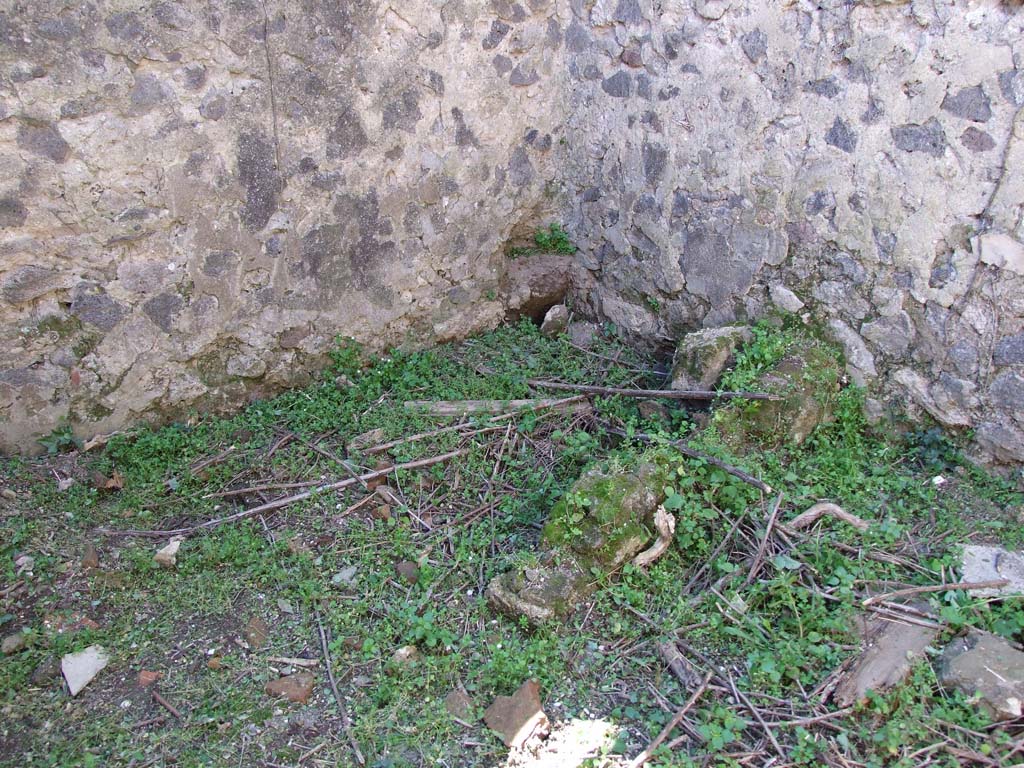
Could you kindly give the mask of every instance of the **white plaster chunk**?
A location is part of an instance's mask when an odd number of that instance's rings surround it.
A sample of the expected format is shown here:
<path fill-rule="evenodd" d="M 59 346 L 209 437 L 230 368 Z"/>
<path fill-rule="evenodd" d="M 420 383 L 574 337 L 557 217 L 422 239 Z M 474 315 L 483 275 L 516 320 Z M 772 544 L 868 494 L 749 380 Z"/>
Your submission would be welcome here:
<path fill-rule="evenodd" d="M 109 655 L 101 645 L 93 645 L 80 652 L 68 654 L 62 657 L 61 664 L 62 673 L 69 687 L 70 694 L 73 698 L 92 681 L 96 676 L 109 662 Z"/>
<path fill-rule="evenodd" d="M 987 233 L 975 238 L 976 247 L 983 263 L 1006 269 L 1020 275 L 1024 275 L 1024 244 L 1007 234 L 1003 233 Z"/>

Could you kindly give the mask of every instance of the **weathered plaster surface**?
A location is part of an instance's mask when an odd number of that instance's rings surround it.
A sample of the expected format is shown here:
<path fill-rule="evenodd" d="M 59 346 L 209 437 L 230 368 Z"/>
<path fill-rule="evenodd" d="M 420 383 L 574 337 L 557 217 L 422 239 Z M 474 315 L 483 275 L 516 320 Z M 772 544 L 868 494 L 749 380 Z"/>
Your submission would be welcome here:
<path fill-rule="evenodd" d="M 554 202 L 552 150 L 564 119 L 562 42 L 564 21 L 553 3 L 391 3 L 374 0 L 189 0 L 180 2 L 24 0 L 0 12 L 0 254 L 0 450 L 26 450 L 67 416 L 81 435 L 114 429 L 137 419 L 174 417 L 191 409 L 228 408 L 245 398 L 301 382 L 340 333 L 375 347 L 455 338 L 498 323 L 523 296 L 507 279 L 503 246 L 513 230 L 550 215 Z"/>
<path fill-rule="evenodd" d="M 340 333 L 377 347 L 454 338 L 498 323 L 511 308 L 532 303 L 524 284 L 544 284 L 543 272 L 505 258 L 504 243 L 543 222 L 562 218 L 579 244 L 575 295 L 579 306 L 638 337 L 671 340 L 691 329 L 760 317 L 775 306 L 814 314 L 846 348 L 851 378 L 872 388 L 874 412 L 909 409 L 956 428 L 973 427 L 980 455 L 1002 463 L 1024 458 L 1024 12 L 993 0 L 828 0 L 464 0 L 394 3 L 379 0 L 103 0 L 90 4 L 26 0 L 0 12 L 0 421 L 0 450 L 23 450 L 67 417 L 81 435 L 201 409 L 220 409 L 303 380 Z"/>

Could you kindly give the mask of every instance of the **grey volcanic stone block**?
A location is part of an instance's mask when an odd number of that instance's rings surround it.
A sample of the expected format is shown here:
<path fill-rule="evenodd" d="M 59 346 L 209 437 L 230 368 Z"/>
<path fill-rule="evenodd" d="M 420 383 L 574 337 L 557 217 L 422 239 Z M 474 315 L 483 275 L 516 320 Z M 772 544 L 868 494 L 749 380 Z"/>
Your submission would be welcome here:
<path fill-rule="evenodd" d="M 829 145 L 834 146 L 848 153 L 852 153 L 856 148 L 857 144 L 857 134 L 846 122 L 837 116 L 825 137 L 826 141 Z"/>
<path fill-rule="evenodd" d="M 980 84 L 972 87 L 964 88 L 954 93 L 947 93 L 941 104 L 942 109 L 956 116 L 975 122 L 987 122 L 991 117 L 992 113 L 990 101 Z"/>
<path fill-rule="evenodd" d="M 1005 337 L 999 340 L 996 344 L 993 353 L 993 361 L 996 365 L 1003 366 L 1024 364 L 1024 332 Z M 1021 403 L 1021 407 L 1024 407 L 1024 403 Z"/>
<path fill-rule="evenodd" d="M 939 680 L 945 687 L 957 689 L 969 697 L 977 697 L 979 705 L 996 721 L 1012 720 L 1021 717 L 1024 703 L 1024 653 L 999 636 L 972 630 L 966 637 L 956 639 L 943 651 L 939 667 Z"/>
<path fill-rule="evenodd" d="M 610 96 L 617 98 L 626 98 L 630 96 L 632 91 L 632 78 L 626 71 L 620 71 L 602 81 L 602 88 L 604 92 Z"/>
<path fill-rule="evenodd" d="M 944 131 L 937 119 L 931 118 L 923 124 L 906 124 L 892 127 L 892 138 L 896 147 L 907 152 L 921 152 L 940 158 L 945 152 L 947 144 Z"/>

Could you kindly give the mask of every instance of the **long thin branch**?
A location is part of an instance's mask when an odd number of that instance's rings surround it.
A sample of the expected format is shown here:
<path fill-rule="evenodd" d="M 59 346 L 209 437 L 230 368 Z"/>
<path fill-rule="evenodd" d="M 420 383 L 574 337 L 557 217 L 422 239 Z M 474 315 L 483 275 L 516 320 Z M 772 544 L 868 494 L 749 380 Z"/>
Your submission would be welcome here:
<path fill-rule="evenodd" d="M 343 728 L 357 761 L 361 766 L 366 764 L 365 759 L 351 731 L 350 720 L 342 698 L 339 692 L 333 672 L 326 633 L 318 611 L 315 613 L 322 652 L 330 686 L 336 701 L 341 718 Z"/>
<path fill-rule="evenodd" d="M 773 493 L 772 487 L 748 473 L 728 463 L 709 455 L 690 448 L 683 440 L 671 440 L 666 442 L 685 456 L 698 460 L 701 460 L 726 472 L 767 494 Z M 623 437 L 629 437 L 645 444 L 653 444 L 659 442 L 655 436 L 645 433 L 634 433 L 630 435 L 623 431 L 605 424 L 607 431 L 612 434 Z"/>
<path fill-rule="evenodd" d="M 599 395 L 618 395 L 642 399 L 657 398 L 683 400 L 703 400 L 736 399 L 765 400 L 781 400 L 780 396 L 764 392 L 745 392 L 698 390 L 660 390 L 621 388 L 573 384 L 531 379 L 526 382 L 533 387 L 566 391 L 573 391 Z"/>
<path fill-rule="evenodd" d="M 1001 579 L 985 581 L 932 585 L 905 589 L 873 596 L 862 601 L 862 606 L 867 607 L 883 601 L 889 601 L 895 598 L 901 598 L 919 594 L 946 591 L 963 591 L 1000 588 L 1009 584 L 1009 580 Z"/>
<path fill-rule="evenodd" d="M 441 455 L 388 467 L 341 481 L 319 486 L 307 491 L 274 500 L 250 509 L 240 511 L 228 516 L 208 521 L 199 525 L 169 530 L 121 530 L 102 528 L 96 530 L 98 534 L 110 536 L 126 536 L 159 538 L 190 535 L 202 530 L 212 529 L 220 525 L 278 509 L 304 500 L 321 493 L 344 488 L 360 482 L 374 480 L 400 470 L 415 469 L 434 465 L 464 454 L 466 450 L 458 450 Z"/>
<path fill-rule="evenodd" d="M 547 399 L 483 400 L 420 400 L 406 401 L 404 404 L 407 409 L 425 411 L 434 415 L 449 416 L 463 416 L 475 413 L 505 414 L 510 408 L 530 410 L 554 409 L 575 412 L 589 410 L 590 406 L 586 402 L 573 399 Z"/>
<path fill-rule="evenodd" d="M 288 490 L 298 488 L 308 488 L 320 485 L 322 480 L 314 480 L 308 481 L 288 483 L 273 483 L 226 490 L 204 495 L 202 499 L 222 498 L 234 496 L 245 495 L 270 490 Z"/>
<path fill-rule="evenodd" d="M 572 406 L 586 402 L 585 396 L 580 395 L 554 400 L 536 400 L 529 406 L 488 417 L 481 423 L 484 425 L 495 422 L 501 422 L 522 414 L 539 410 L 558 411 L 567 409 L 574 410 Z M 384 452 L 398 446 L 452 432 L 458 432 L 478 425 L 471 421 L 463 421 L 455 425 L 399 438 L 364 449 L 360 453 L 373 454 Z M 483 434 L 501 429 L 501 426 L 483 426 L 466 434 L 468 435 Z"/>
<path fill-rule="evenodd" d="M 463 421 L 456 425 L 403 437 L 363 449 L 359 452 L 364 454 L 371 455 L 388 451 L 398 446 L 453 432 L 460 432 L 471 428 L 475 425 L 471 422 Z M 470 431 L 466 435 L 474 435 L 503 430 L 505 426 L 501 425 Z"/>
<path fill-rule="evenodd" d="M 694 692 L 683 706 L 678 711 L 646 749 L 642 752 L 629 764 L 629 768 L 638 768 L 646 763 L 657 749 L 683 719 L 689 710 L 694 706 L 706 689 L 714 673 L 708 672 L 699 687 Z"/>
<path fill-rule="evenodd" d="M 748 586 L 753 582 L 762 566 L 767 549 L 783 498 L 782 491 L 776 497 L 773 502 L 768 515 L 765 527 L 765 532 L 743 586 Z"/>
<path fill-rule="evenodd" d="M 757 708 L 752 704 L 750 700 L 736 685 L 730 674 L 729 683 L 731 688 L 738 701 L 744 705 L 751 713 L 760 726 L 777 753 L 785 761 L 786 755 L 771 729 L 765 722 Z"/>
<path fill-rule="evenodd" d="M 295 438 L 315 452 L 336 463 L 342 466 L 350 476 L 355 479 L 366 489 L 367 485 L 366 481 L 359 479 L 358 473 L 350 462 L 338 456 L 331 451 L 320 446 L 295 433 Z"/>

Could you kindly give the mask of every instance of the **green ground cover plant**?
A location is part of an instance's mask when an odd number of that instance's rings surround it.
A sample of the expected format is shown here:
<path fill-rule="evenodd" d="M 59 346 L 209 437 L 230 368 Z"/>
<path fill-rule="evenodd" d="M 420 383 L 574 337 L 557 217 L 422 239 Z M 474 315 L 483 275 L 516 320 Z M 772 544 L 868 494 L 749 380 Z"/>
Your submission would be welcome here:
<path fill-rule="evenodd" d="M 821 687 L 860 647 L 852 622 L 867 591 L 954 581 L 960 546 L 971 541 L 1022 545 L 1022 498 L 1012 485 L 969 464 L 949 437 L 926 429 L 870 428 L 863 419 L 863 392 L 845 385 L 831 403 L 833 418 L 799 447 L 732 454 L 701 408 L 649 408 L 623 397 L 594 398 L 592 413 L 533 412 L 495 421 L 484 416 L 447 419 L 405 407 L 406 400 L 515 399 L 545 396 L 527 385 L 528 378 L 623 387 L 661 387 L 664 367 L 608 333 L 587 352 L 524 321 L 451 346 L 374 358 L 343 342 L 315 385 L 248 406 L 231 418 L 207 418 L 116 435 L 101 449 L 83 453 L 63 432 L 46 458 L 0 460 L 0 636 L 27 629 L 25 648 L 0 658 L 0 764 L 24 766 L 356 765 L 354 753 L 326 673 L 319 635 L 322 627 L 352 736 L 369 766 L 500 766 L 508 750 L 477 718 L 492 699 L 537 678 L 551 719 L 605 719 L 614 734 L 588 764 L 624 765 L 647 745 L 693 691 L 665 668 L 658 645 L 677 641 L 692 664 L 720 676 L 678 729 L 647 764 L 659 766 L 746 766 L 758 752 L 790 765 L 945 766 L 1020 762 L 1019 735 L 993 726 L 971 701 L 938 686 L 931 658 L 922 660 L 903 684 L 845 712 L 821 698 Z M 494 612 L 483 597 L 490 578 L 529 559 L 549 513 L 590 463 L 623 461 L 651 447 L 611 431 L 653 434 L 674 471 L 664 504 L 677 518 L 674 547 L 646 570 L 629 565 L 604 578 L 593 600 L 562 624 L 532 628 Z M 457 459 L 386 477 L 387 493 L 352 485 L 187 537 L 172 569 L 158 567 L 152 556 L 167 540 L 98 533 L 193 526 L 348 474 L 458 451 Z M 668 445 L 678 439 L 754 474 L 782 493 L 780 521 L 826 499 L 872 523 L 865 533 L 826 518 L 787 547 L 774 538 L 752 579 L 750 557 L 763 539 L 772 498 L 707 462 L 683 458 Z M 948 591 L 923 595 L 946 640 L 971 626 L 1024 642 L 1024 605 Z M 721 386 L 747 390 L 806 333 L 797 323 L 762 324 Z M 53 665 L 63 654 L 97 644 L 111 651 L 111 664 L 77 697 L 70 700 Z M 266 695 L 265 683 L 306 662 L 316 680 L 308 704 L 289 703 Z M 471 719 L 451 715 L 444 697 L 463 687 L 476 708 Z M 143 670 L 162 674 L 154 689 L 182 715 L 170 713 L 137 678 Z M 781 755 L 731 685 L 768 718 Z M 437 432 L 378 453 L 372 446 Z M 411 664 L 394 658 L 404 645 L 418 649 Z"/>

